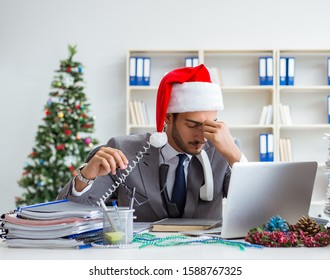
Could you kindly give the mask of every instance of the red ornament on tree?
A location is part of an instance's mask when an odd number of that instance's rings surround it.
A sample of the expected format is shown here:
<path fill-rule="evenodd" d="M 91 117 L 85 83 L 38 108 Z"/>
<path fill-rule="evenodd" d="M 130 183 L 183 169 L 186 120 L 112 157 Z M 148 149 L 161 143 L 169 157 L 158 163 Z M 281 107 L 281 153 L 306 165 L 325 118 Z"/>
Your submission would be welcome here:
<path fill-rule="evenodd" d="M 65 145 L 63 144 L 59 144 L 61 145 L 57 145 L 56 148 L 58 150 L 64 150 L 65 149 Z"/>
<path fill-rule="evenodd" d="M 71 135 L 71 130 L 70 129 L 67 129 L 67 131 L 66 129 L 64 133 L 68 136 Z"/>
<path fill-rule="evenodd" d="M 71 67 L 67 67 L 66 70 L 67 73 L 70 73 L 71 71 Z"/>

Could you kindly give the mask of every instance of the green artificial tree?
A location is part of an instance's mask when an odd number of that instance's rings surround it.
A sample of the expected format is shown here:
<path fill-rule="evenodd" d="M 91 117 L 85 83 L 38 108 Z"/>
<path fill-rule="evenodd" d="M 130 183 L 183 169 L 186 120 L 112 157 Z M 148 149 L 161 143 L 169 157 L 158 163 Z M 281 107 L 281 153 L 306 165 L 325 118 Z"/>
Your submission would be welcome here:
<path fill-rule="evenodd" d="M 23 173 L 18 182 L 19 186 L 25 189 L 21 197 L 16 197 L 16 206 L 28 205 L 55 200 L 59 191 L 72 176 L 75 175 L 75 170 L 84 160 L 89 152 L 98 141 L 90 136 L 94 131 L 94 119 L 90 114 L 90 106 L 84 93 L 82 64 L 73 60 L 73 58 L 77 51 L 75 46 L 69 46 L 69 58 L 60 62 L 60 67 L 56 72 L 55 76 L 51 84 L 51 90 L 49 94 L 49 98 L 44 109 L 45 114 L 38 128 L 35 140 L 35 145 L 29 155 L 29 161 L 25 164 Z"/>

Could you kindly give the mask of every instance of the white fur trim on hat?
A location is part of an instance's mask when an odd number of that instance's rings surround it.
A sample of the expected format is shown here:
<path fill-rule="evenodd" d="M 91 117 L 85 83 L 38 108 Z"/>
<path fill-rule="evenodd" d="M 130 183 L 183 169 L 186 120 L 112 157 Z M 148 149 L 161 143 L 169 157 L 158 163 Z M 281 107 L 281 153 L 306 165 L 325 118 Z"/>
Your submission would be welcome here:
<path fill-rule="evenodd" d="M 156 132 L 152 133 L 149 140 L 150 144 L 154 147 L 159 148 L 163 146 L 167 143 L 167 136 L 165 132 Z"/>
<path fill-rule="evenodd" d="M 180 113 L 185 112 L 208 111 L 216 111 L 223 110 L 224 106 L 220 86 L 214 83 L 202 82 L 186 82 L 181 84 L 174 84 L 172 88 L 171 95 L 168 106 L 167 113 Z"/>

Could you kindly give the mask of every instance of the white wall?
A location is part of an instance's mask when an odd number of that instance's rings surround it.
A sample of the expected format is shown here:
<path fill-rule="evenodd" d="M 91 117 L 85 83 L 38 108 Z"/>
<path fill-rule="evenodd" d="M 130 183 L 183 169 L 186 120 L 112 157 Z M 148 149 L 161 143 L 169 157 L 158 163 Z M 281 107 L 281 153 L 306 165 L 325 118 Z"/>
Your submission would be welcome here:
<path fill-rule="evenodd" d="M 16 184 L 22 173 L 24 163 L 33 146 L 37 127 L 43 116 L 43 108 L 48 97 L 51 82 L 60 60 L 67 57 L 67 44 L 78 44 L 77 59 L 85 65 L 86 91 L 96 119 L 96 137 L 105 142 L 109 137 L 124 134 L 125 115 L 123 110 L 125 102 L 125 62 L 127 50 L 140 48 L 155 49 L 187 49 L 191 48 L 238 49 L 322 48 L 330 50 L 329 21 L 330 0 L 205 0 L 201 1 L 193 0 L 88 0 L 0 0 L 0 121 L 1 126 L 0 149 L 0 213 L 14 208 L 14 197 L 21 194 L 22 189 Z"/>

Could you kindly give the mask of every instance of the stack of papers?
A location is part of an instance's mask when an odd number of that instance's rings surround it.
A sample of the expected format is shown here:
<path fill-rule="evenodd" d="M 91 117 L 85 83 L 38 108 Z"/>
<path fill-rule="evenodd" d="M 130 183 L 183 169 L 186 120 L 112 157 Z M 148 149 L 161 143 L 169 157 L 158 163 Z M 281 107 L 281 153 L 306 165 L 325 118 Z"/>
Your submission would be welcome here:
<path fill-rule="evenodd" d="M 85 205 L 65 200 L 41 204 L 33 205 L 17 209 L 14 213 L 1 215 L 2 222 L 0 226 L 5 243 L 10 247 L 41 248 L 83 248 L 89 245 L 93 242 L 102 241 L 103 216 L 101 207 Z"/>

